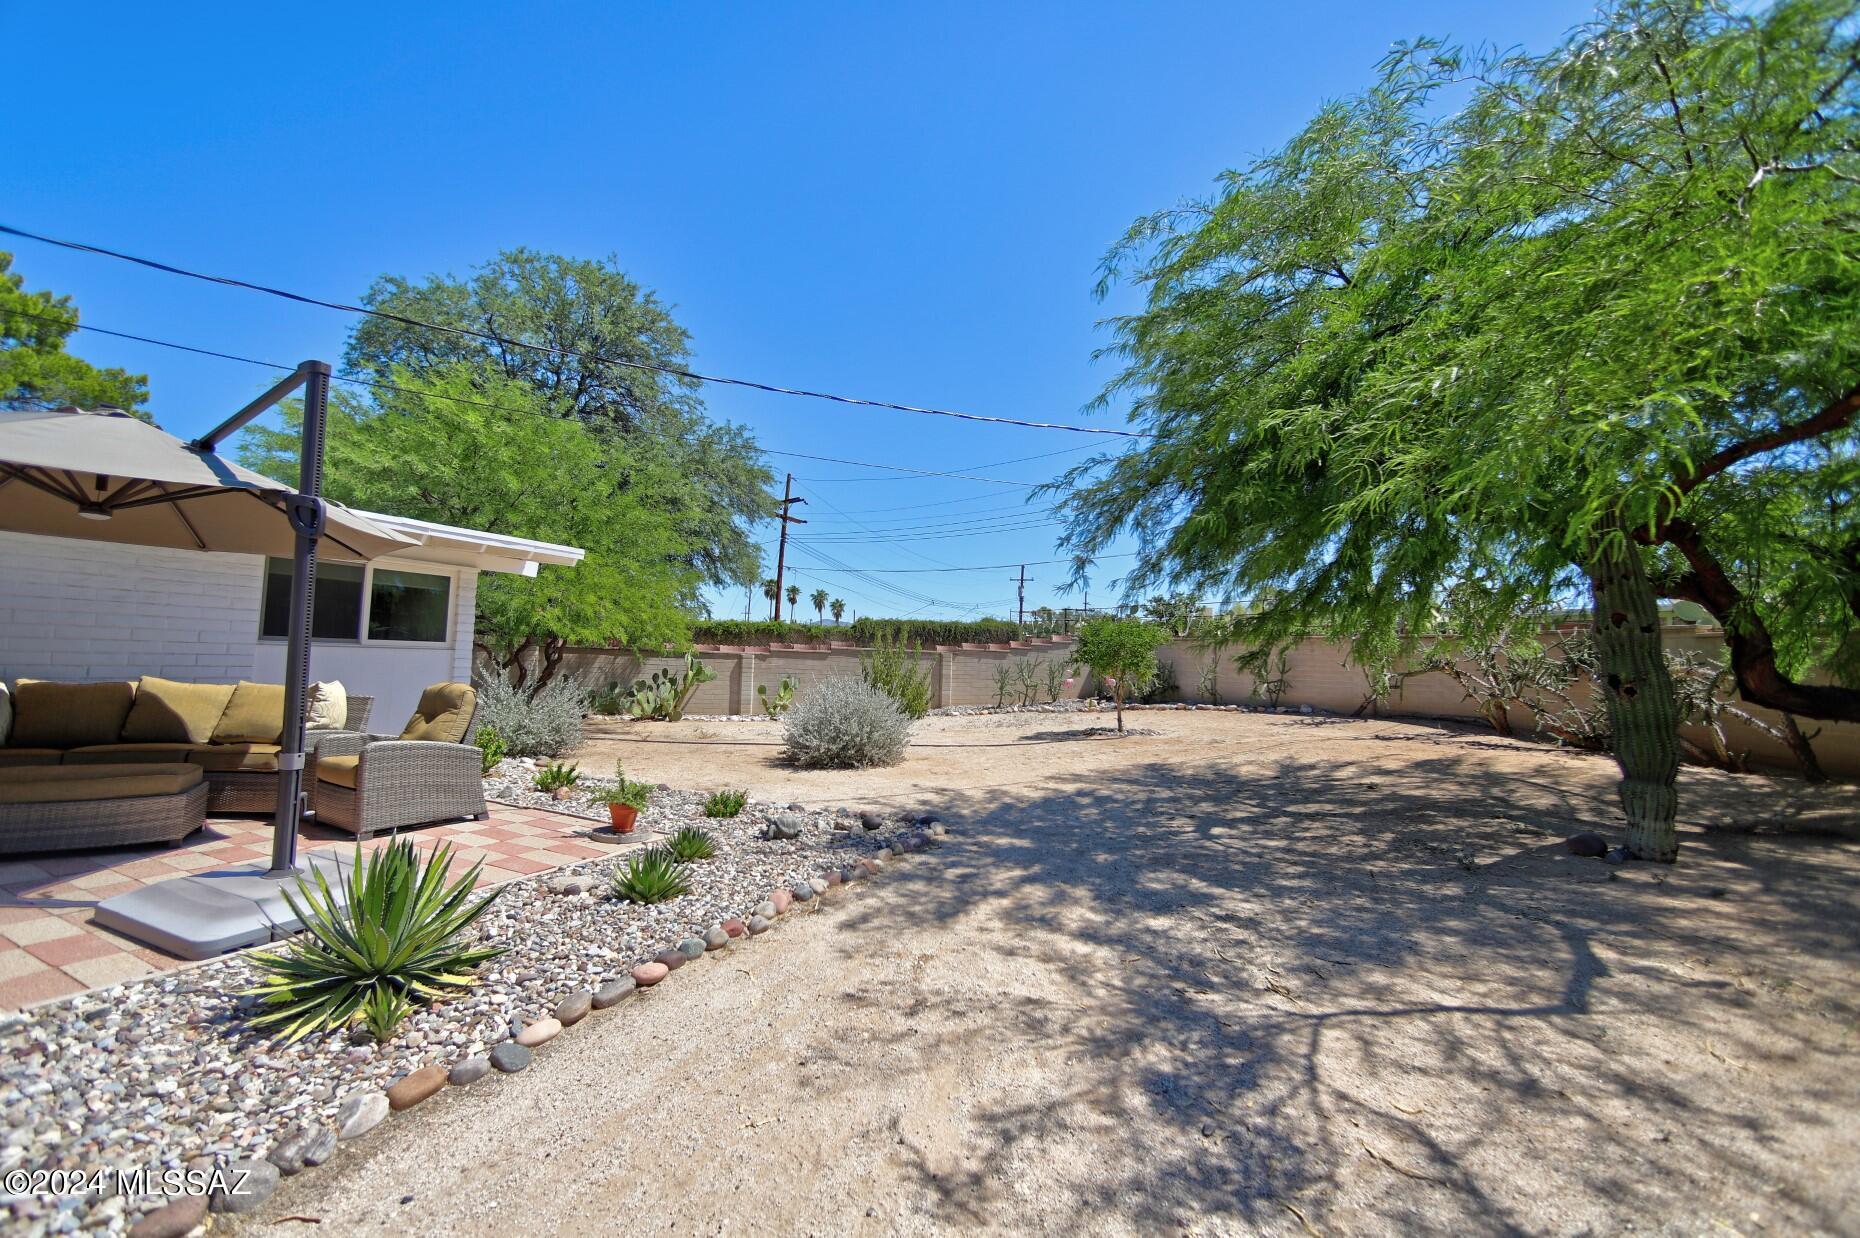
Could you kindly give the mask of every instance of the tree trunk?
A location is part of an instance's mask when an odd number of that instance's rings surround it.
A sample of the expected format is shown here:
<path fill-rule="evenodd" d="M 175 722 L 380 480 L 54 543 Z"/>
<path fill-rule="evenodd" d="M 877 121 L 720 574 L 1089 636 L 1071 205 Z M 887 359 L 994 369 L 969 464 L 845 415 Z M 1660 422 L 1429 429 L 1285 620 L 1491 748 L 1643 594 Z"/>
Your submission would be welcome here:
<path fill-rule="evenodd" d="M 1784 711 L 1781 716 L 1781 731 L 1798 764 L 1805 779 L 1811 783 L 1825 783 L 1828 779 L 1820 764 L 1812 745 L 1813 736 L 1803 734 L 1794 715 Z"/>
<path fill-rule="evenodd" d="M 1627 851 L 1635 858 L 1669 863 L 1676 859 L 1676 777 L 1678 762 L 1678 702 L 1663 655 L 1657 597 L 1647 576 L 1639 549 L 1620 535 L 1604 539 L 1589 564 L 1598 668 L 1612 731 L 1614 753 L 1623 776 L 1617 790 L 1628 822 Z"/>
<path fill-rule="evenodd" d="M 552 636 L 545 638 L 541 649 L 542 665 L 540 673 L 531 692 L 533 696 L 556 677 L 566 648 L 566 640 Z"/>
<path fill-rule="evenodd" d="M 1120 735 L 1124 732 L 1123 708 L 1124 702 L 1125 682 L 1123 678 L 1119 678 L 1115 686 L 1114 695 L 1116 710 L 1116 720 L 1117 730 Z"/>

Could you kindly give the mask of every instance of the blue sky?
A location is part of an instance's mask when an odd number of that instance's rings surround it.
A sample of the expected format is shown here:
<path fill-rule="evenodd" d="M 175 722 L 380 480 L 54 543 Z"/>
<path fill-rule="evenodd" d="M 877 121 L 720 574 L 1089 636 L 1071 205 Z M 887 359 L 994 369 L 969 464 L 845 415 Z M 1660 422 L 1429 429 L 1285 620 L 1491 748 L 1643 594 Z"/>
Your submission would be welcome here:
<path fill-rule="evenodd" d="M 1363 87 L 1393 40 L 1431 33 L 1543 48 L 1589 10 L 1578 3 L 1428 3 L 635 6 L 300 6 L 0 5 L 12 104 L 0 222 L 341 300 L 355 298 L 377 274 L 461 273 L 505 246 L 607 256 L 671 303 L 694 339 L 696 368 L 790 385 L 1037 420 L 1113 425 L 1079 411 L 1111 374 L 1090 356 L 1108 337 L 1096 322 L 1127 302 L 1093 300 L 1096 262 L 1135 216 L 1206 192 L 1217 174 L 1283 141 L 1322 101 Z M 920 569 L 1052 560 L 1057 530 L 1019 509 L 1025 489 L 771 456 L 809 499 L 794 583 L 829 587 L 856 613 L 964 617 L 1012 610 L 1008 570 L 880 575 L 891 588 L 825 567 Z M 88 323 L 286 363 L 341 353 L 347 317 L 19 241 L 14 249 L 27 285 L 72 294 Z M 750 425 L 765 448 L 1037 483 L 1113 440 L 973 424 L 711 387 L 711 413 Z M 150 374 L 155 417 L 174 431 L 204 430 L 272 381 L 257 369 L 79 333 L 74 352 Z M 1027 605 L 1061 604 L 1062 564 L 1032 567 Z M 1107 559 L 1094 575 L 1091 602 L 1109 601 L 1122 559 Z M 714 599 L 719 616 L 744 614 L 741 591 Z"/>

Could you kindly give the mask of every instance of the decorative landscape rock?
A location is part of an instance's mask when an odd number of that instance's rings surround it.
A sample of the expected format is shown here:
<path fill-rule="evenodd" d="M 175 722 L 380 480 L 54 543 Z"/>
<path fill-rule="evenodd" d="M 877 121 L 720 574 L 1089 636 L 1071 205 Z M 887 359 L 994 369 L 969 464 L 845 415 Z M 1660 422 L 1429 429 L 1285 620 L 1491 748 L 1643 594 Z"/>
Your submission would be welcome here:
<path fill-rule="evenodd" d="M 670 971 L 674 971 L 681 967 L 688 961 L 683 952 L 676 948 L 664 950 L 654 957 L 654 961 Z"/>
<path fill-rule="evenodd" d="M 1586 858 L 1600 857 L 1606 853 L 1608 846 L 1605 838 L 1598 833 L 1587 831 L 1569 836 L 1566 840 L 1566 848 L 1574 855 Z"/>
<path fill-rule="evenodd" d="M 207 1215 L 209 1202 L 207 1195 L 190 1195 L 177 1197 L 161 1207 L 145 1215 L 128 1230 L 129 1238 L 182 1238 L 203 1222 Z"/>
<path fill-rule="evenodd" d="M 239 1214 L 250 1212 L 259 1207 L 275 1190 L 280 1180 L 280 1171 L 268 1161 L 255 1159 L 240 1159 L 226 1164 L 223 1175 L 226 1190 L 216 1190 L 208 1197 L 211 1212 Z"/>
<path fill-rule="evenodd" d="M 448 1082 L 454 1086 L 466 1086 L 484 1077 L 492 1067 L 488 1055 L 479 1054 L 461 1060 L 452 1067 L 448 1074 Z"/>
<path fill-rule="evenodd" d="M 336 1131 L 318 1124 L 299 1123 L 289 1129 L 266 1158 L 285 1176 L 294 1176 L 306 1167 L 323 1164 L 333 1153 L 337 1142 Z"/>
<path fill-rule="evenodd" d="M 797 880 L 789 889 L 795 899 L 802 902 L 811 901 L 816 895 L 810 880 Z"/>
<path fill-rule="evenodd" d="M 369 1090 L 350 1094 L 344 1100 L 337 1114 L 338 1139 L 346 1141 L 366 1134 L 382 1122 L 388 1115 L 390 1108 L 387 1096 L 380 1091 Z"/>
<path fill-rule="evenodd" d="M 688 961 L 702 957 L 707 948 L 705 938 L 693 936 L 681 939 L 677 944 L 676 949 Z"/>
<path fill-rule="evenodd" d="M 806 881 L 806 886 L 813 896 L 817 898 L 826 894 L 831 884 L 824 879 L 816 877 Z"/>
<path fill-rule="evenodd" d="M 766 838 L 772 840 L 797 839 L 801 837 L 807 823 L 805 818 L 795 813 L 781 813 L 770 819 L 767 829 Z"/>
<path fill-rule="evenodd" d="M 759 914 L 751 917 L 747 925 L 747 931 L 752 935 L 760 935 L 772 927 L 772 921 Z"/>
<path fill-rule="evenodd" d="M 843 884 L 844 878 L 840 870 L 836 869 L 828 871 L 821 880 L 816 882 L 816 886 L 822 883 L 828 888 Z"/>
<path fill-rule="evenodd" d="M 525 1047 L 534 1048 L 550 1041 L 563 1030 L 563 1025 L 558 1019 L 551 1017 L 540 1020 L 525 1027 L 514 1039 L 517 1044 Z"/>
<path fill-rule="evenodd" d="M 791 891 L 786 889 L 777 889 L 771 893 L 767 903 L 773 910 L 776 915 L 785 913 L 795 900 Z"/>
<path fill-rule="evenodd" d="M 415 1070 L 386 1090 L 386 1094 L 390 1108 L 397 1111 L 408 1109 L 435 1094 L 446 1085 L 447 1068 L 436 1064 Z"/>
<path fill-rule="evenodd" d="M 562 1000 L 554 1009 L 553 1016 L 563 1027 L 572 1026 L 585 1018 L 592 1008 L 593 994 L 587 991 L 582 991 L 570 995 Z"/>
<path fill-rule="evenodd" d="M 658 984 L 666 978 L 670 970 L 666 964 L 655 961 L 638 965 L 632 969 L 631 977 L 638 988 L 645 988 Z"/>
<path fill-rule="evenodd" d="M 732 917 L 721 922 L 720 927 L 732 938 L 740 938 L 746 935 L 746 927 L 743 919 Z"/>
<path fill-rule="evenodd" d="M 529 1066 L 533 1060 L 533 1053 L 529 1048 L 513 1041 L 507 1041 L 494 1047 L 488 1055 L 491 1065 L 502 1073 L 513 1074 L 521 1071 Z"/>
<path fill-rule="evenodd" d="M 602 1010 L 612 1007 L 636 991 L 637 982 L 629 976 L 607 982 L 594 992 L 591 1004 L 594 1009 Z"/>
<path fill-rule="evenodd" d="M 876 831 L 884 828 L 885 821 L 878 813 L 866 810 L 859 813 L 859 823 L 866 831 Z"/>
<path fill-rule="evenodd" d="M 731 936 L 720 924 L 706 931 L 703 940 L 707 950 L 717 950 L 727 947 L 731 940 Z"/>
<path fill-rule="evenodd" d="M 877 876 L 882 870 L 883 862 L 876 857 L 866 857 L 858 860 L 855 866 L 869 876 Z"/>

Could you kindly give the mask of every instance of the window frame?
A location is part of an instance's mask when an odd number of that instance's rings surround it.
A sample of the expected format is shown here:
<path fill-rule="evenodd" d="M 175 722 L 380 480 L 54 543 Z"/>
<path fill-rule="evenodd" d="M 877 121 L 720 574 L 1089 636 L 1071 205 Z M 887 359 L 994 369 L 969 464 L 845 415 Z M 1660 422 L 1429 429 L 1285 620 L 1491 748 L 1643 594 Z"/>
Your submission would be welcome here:
<path fill-rule="evenodd" d="M 390 559 L 366 562 L 319 556 L 319 562 L 339 562 L 363 568 L 358 619 L 358 636 L 354 638 L 313 638 L 312 646 L 355 647 L 406 650 L 451 649 L 456 642 L 458 601 L 460 582 L 458 569 L 442 564 L 416 563 Z M 374 576 L 377 563 L 388 570 L 411 572 L 443 578 L 448 582 L 446 606 L 446 627 L 443 639 L 435 641 L 412 641 L 371 638 L 368 633 L 374 593 Z M 268 587 L 271 560 L 290 561 L 282 556 L 262 556 L 260 569 L 261 579 L 257 622 L 259 643 L 286 644 L 289 637 L 268 635 L 263 630 L 265 605 L 264 590 Z"/>

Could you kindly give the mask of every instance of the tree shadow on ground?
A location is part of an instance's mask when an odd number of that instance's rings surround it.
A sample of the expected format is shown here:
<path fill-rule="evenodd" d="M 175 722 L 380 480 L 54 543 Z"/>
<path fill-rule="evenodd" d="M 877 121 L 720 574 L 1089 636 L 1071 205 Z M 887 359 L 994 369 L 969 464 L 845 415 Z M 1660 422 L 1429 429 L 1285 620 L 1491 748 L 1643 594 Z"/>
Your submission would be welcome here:
<path fill-rule="evenodd" d="M 1618 1228 L 1631 1215 L 1688 1232 L 1760 1212 L 1771 1226 L 1843 1230 L 1855 1223 L 1854 1028 L 1860 1015 L 1860 847 L 1835 843 L 1686 831 L 1681 865 L 1611 867 L 1569 856 L 1560 839 L 1573 828 L 1612 828 L 1617 813 L 1604 783 L 1545 775 L 1496 777 L 1476 746 L 1448 745 L 1393 775 L 1377 768 L 1375 747 L 1326 752 L 1315 734 L 1299 754 L 1245 754 L 1230 765 L 1157 763 L 973 794 L 953 789 L 941 806 L 957 831 L 933 863 L 907 868 L 895 889 L 848 905 L 853 928 L 878 931 L 905 956 L 923 931 L 980 931 L 1017 970 L 995 990 L 916 958 L 882 991 L 841 993 L 840 1003 L 906 1014 L 880 1042 L 931 1075 L 939 1064 L 1038 1058 L 1043 1086 L 963 1093 L 963 1153 L 901 1151 L 945 1225 L 967 1227 L 1034 1215 L 1049 1228 L 1172 1227 L 1202 1222 L 1278 1232 L 1527 1232 Z M 1028 1204 L 1016 1186 L 1075 1157 L 1066 1192 Z"/>

